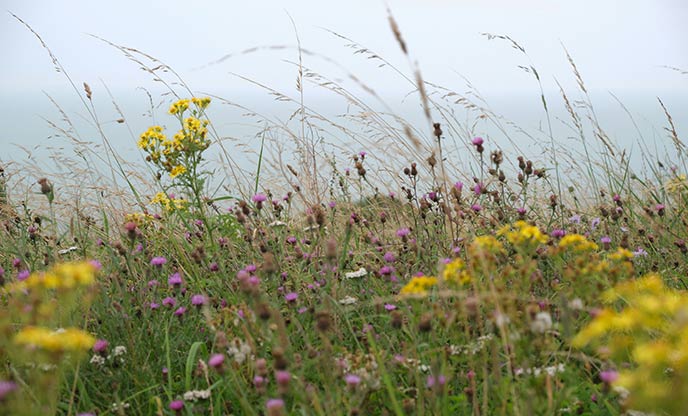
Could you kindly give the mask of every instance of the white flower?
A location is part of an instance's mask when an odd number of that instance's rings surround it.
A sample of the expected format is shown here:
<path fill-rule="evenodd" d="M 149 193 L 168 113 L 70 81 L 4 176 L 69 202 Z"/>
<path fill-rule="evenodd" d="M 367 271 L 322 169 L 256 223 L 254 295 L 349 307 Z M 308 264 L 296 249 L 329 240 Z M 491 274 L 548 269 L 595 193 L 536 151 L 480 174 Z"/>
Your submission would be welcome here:
<path fill-rule="evenodd" d="M 350 296 L 348 296 L 344 298 L 340 300 L 339 299 L 339 303 L 343 305 L 348 305 L 355 304 L 358 300 L 357 298 Z"/>
<path fill-rule="evenodd" d="M 285 222 L 276 220 L 276 221 L 271 222 L 269 225 L 271 227 L 275 227 L 284 226 L 288 225 Z"/>
<path fill-rule="evenodd" d="M 583 301 L 579 298 L 575 298 L 569 302 L 569 308 L 573 310 L 582 310 L 584 306 Z"/>
<path fill-rule="evenodd" d="M 113 403 L 110 408 L 113 413 L 120 412 L 124 410 L 124 409 L 128 409 L 130 407 L 130 403 L 120 402 L 118 403 Z"/>
<path fill-rule="evenodd" d="M 101 356 L 96 354 L 97 355 L 93 355 L 89 362 L 91 364 L 98 365 L 96 366 L 101 366 L 105 364 L 105 358 Z"/>
<path fill-rule="evenodd" d="M 229 356 L 234 358 L 235 362 L 238 364 L 242 364 L 251 353 L 251 347 L 246 343 L 242 341 L 235 340 L 234 345 L 228 346 L 227 352 Z"/>
<path fill-rule="evenodd" d="M 58 251 L 58 254 L 62 255 L 67 254 L 73 251 L 75 251 L 79 249 L 77 246 L 71 246 L 71 247 L 64 249 Z"/>
<path fill-rule="evenodd" d="M 423 364 L 422 364 L 418 366 L 418 370 L 419 370 L 424 373 L 426 373 L 430 371 L 430 366 Z"/>
<path fill-rule="evenodd" d="M 551 315 L 547 312 L 540 312 L 536 314 L 536 315 L 534 320 L 530 323 L 530 328 L 532 332 L 539 333 L 544 333 L 548 330 L 552 328 L 552 320 Z"/>
<path fill-rule="evenodd" d="M 211 394 L 210 390 L 195 390 L 191 391 L 188 391 L 183 394 L 183 399 L 186 401 L 190 401 L 194 402 L 200 399 L 204 400 L 209 398 Z"/>
<path fill-rule="evenodd" d="M 497 313 L 496 315 L 495 313 L 495 322 L 498 327 L 502 327 L 508 325 L 510 322 L 510 318 L 506 315 L 501 313 Z"/>
<path fill-rule="evenodd" d="M 364 268 L 362 267 L 356 271 L 350 272 L 345 273 L 344 278 L 348 279 L 359 278 L 366 276 L 369 272 Z"/>
<path fill-rule="evenodd" d="M 127 350 L 125 346 L 116 346 L 114 349 L 113 353 L 114 357 L 116 357 L 124 355 L 127 353 Z"/>

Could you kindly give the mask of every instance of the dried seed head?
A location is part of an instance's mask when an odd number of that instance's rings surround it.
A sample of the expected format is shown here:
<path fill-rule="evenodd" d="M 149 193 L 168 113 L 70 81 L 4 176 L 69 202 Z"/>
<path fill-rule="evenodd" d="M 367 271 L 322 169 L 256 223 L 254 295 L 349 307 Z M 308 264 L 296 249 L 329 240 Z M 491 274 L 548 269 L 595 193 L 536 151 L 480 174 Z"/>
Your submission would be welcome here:
<path fill-rule="evenodd" d="M 329 312 L 325 311 L 321 311 L 317 313 L 316 314 L 316 326 L 319 331 L 324 332 L 328 331 L 330 329 L 331 325 L 331 317 Z"/>
<path fill-rule="evenodd" d="M 418 325 L 418 327 L 419 331 L 424 332 L 429 332 L 432 328 L 432 315 L 428 313 L 427 313 L 422 316 Z"/>
<path fill-rule="evenodd" d="M 433 126 L 434 131 L 433 132 L 434 136 L 439 140 L 442 134 L 440 123 L 434 123 Z"/>

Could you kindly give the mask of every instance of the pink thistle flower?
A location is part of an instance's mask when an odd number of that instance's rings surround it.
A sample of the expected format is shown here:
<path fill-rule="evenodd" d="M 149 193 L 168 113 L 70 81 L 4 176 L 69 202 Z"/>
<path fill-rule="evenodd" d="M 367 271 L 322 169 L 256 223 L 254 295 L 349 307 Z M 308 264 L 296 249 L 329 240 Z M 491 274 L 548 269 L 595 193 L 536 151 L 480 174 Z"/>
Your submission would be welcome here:
<path fill-rule="evenodd" d="M 159 256 L 157 257 L 153 257 L 150 262 L 151 265 L 159 267 L 167 263 L 167 259 L 165 257 Z"/>

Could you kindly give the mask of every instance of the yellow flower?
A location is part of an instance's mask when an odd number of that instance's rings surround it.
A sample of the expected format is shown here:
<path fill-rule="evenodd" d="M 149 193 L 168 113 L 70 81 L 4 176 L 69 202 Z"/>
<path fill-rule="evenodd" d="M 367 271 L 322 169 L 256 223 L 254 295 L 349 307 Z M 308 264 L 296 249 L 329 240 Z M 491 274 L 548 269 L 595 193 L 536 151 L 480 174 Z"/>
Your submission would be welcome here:
<path fill-rule="evenodd" d="M 12 283 L 3 290 L 7 293 L 18 293 L 30 289 L 69 289 L 78 286 L 90 286 L 95 282 L 96 268 L 90 262 L 71 262 L 59 264 L 47 271 L 33 273 L 24 281 Z"/>
<path fill-rule="evenodd" d="M 401 289 L 399 294 L 403 296 L 405 295 L 407 296 L 411 295 L 422 296 L 426 294 L 428 290 L 439 283 L 437 277 L 427 276 L 415 276 Z"/>
<path fill-rule="evenodd" d="M 628 260 L 634 258 L 633 253 L 628 250 L 624 248 L 618 248 L 617 251 L 608 255 L 608 259 L 616 261 L 624 260 Z"/>
<path fill-rule="evenodd" d="M 445 265 L 444 269 L 442 272 L 442 276 L 444 280 L 460 284 L 466 284 L 471 281 L 471 277 L 469 273 L 465 269 L 465 264 L 463 260 L 459 258 L 456 258 L 449 263 Z"/>
<path fill-rule="evenodd" d="M 677 194 L 681 192 L 684 192 L 688 190 L 688 179 L 685 174 L 681 174 L 669 180 L 664 186 L 667 192 Z"/>
<path fill-rule="evenodd" d="M 504 251 L 503 246 L 497 239 L 492 236 L 487 235 L 475 237 L 472 244 L 475 248 L 485 250 L 494 253 L 500 253 Z"/>
<path fill-rule="evenodd" d="M 185 166 L 181 165 L 177 165 L 171 170 L 170 175 L 171 178 L 174 178 L 181 174 L 185 173 L 187 170 Z"/>
<path fill-rule="evenodd" d="M 160 143 L 164 141 L 166 136 L 162 132 L 162 127 L 157 125 L 149 127 L 144 133 L 142 133 L 137 145 L 140 149 L 147 150 L 152 150 L 157 147 Z"/>
<path fill-rule="evenodd" d="M 207 97 L 199 98 L 194 97 L 191 99 L 193 103 L 194 104 L 201 109 L 206 109 L 211 101 L 211 98 Z"/>
<path fill-rule="evenodd" d="M 579 234 L 567 234 L 560 240 L 559 245 L 560 248 L 572 248 L 574 251 L 579 252 L 594 251 L 598 249 L 598 245 L 590 241 L 585 237 Z"/>
<path fill-rule="evenodd" d="M 181 99 L 171 105 L 169 111 L 169 113 L 174 115 L 181 114 L 188 109 L 190 101 L 189 99 Z"/>
<path fill-rule="evenodd" d="M 188 201 L 181 199 L 170 199 L 164 192 L 160 192 L 155 195 L 151 201 L 152 204 L 157 204 L 163 207 L 166 211 L 181 210 L 187 208 Z"/>
<path fill-rule="evenodd" d="M 96 340 L 93 336 L 79 329 L 73 328 L 62 329 L 55 331 L 43 327 L 29 326 L 20 330 L 14 337 L 14 342 L 21 345 L 31 346 L 52 352 L 73 351 L 84 351 L 90 349 L 94 344 Z"/>
<path fill-rule="evenodd" d="M 524 221 L 521 220 L 514 223 L 515 229 L 510 225 L 506 225 L 499 230 L 496 235 L 500 236 L 504 235 L 509 242 L 517 246 L 520 245 L 524 245 L 538 243 L 544 244 L 548 241 L 548 237 L 542 233 L 538 227 L 531 225 Z"/>

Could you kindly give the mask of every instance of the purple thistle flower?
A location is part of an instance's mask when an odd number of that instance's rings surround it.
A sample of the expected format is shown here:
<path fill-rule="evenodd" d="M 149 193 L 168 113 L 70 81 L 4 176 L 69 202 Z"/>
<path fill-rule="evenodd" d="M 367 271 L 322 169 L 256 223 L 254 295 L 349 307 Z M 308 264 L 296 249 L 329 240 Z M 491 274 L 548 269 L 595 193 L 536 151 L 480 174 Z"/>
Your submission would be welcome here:
<path fill-rule="evenodd" d="M 151 310 L 155 310 L 159 308 L 160 306 L 160 304 L 155 302 L 151 302 L 150 305 L 149 304 Z"/>
<path fill-rule="evenodd" d="M 107 349 L 109 344 L 107 340 L 102 339 L 98 339 L 95 343 L 93 347 L 93 351 L 97 353 L 104 353 Z"/>
<path fill-rule="evenodd" d="M 176 412 L 178 412 L 182 410 L 184 406 L 184 402 L 181 400 L 174 400 L 176 401 L 172 401 L 169 405 L 170 410 L 172 410 Z"/>
<path fill-rule="evenodd" d="M 266 407 L 269 412 L 281 411 L 284 407 L 284 401 L 281 399 L 271 399 L 266 402 Z"/>
<path fill-rule="evenodd" d="M 277 372 L 276 370 L 275 376 L 276 382 L 280 385 L 284 386 L 288 385 L 291 379 L 291 375 L 289 371 L 282 370 L 278 370 Z"/>
<path fill-rule="evenodd" d="M 642 256 L 646 256 L 649 254 L 643 248 L 639 247 L 633 252 L 633 254 L 635 257 Z"/>
<path fill-rule="evenodd" d="M 174 315 L 176 316 L 180 316 L 180 317 L 186 312 L 186 308 L 182 306 L 175 310 Z"/>
<path fill-rule="evenodd" d="M 175 287 L 180 286 L 182 285 L 183 281 L 181 275 L 177 272 L 169 276 L 168 280 L 168 284 Z"/>
<path fill-rule="evenodd" d="M 261 203 L 266 201 L 267 200 L 267 196 L 266 195 L 261 193 L 257 193 L 252 197 L 252 201 L 256 203 Z"/>
<path fill-rule="evenodd" d="M 9 381 L 0 380 L 0 402 L 10 393 L 17 389 L 17 386 L 15 382 Z"/>
<path fill-rule="evenodd" d="M 394 268 L 391 266 L 385 265 L 380 268 L 379 273 L 384 276 L 392 274 L 394 272 Z"/>
<path fill-rule="evenodd" d="M 165 264 L 167 263 L 167 259 L 165 257 L 159 256 L 157 257 L 153 257 L 150 262 L 151 265 L 160 267 Z"/>
<path fill-rule="evenodd" d="M 198 294 L 191 296 L 191 302 L 193 306 L 197 306 L 199 307 L 206 304 L 207 303 L 207 299 L 204 295 Z"/>
<path fill-rule="evenodd" d="M 257 375 L 253 377 L 253 383 L 256 388 L 258 388 L 262 387 L 265 383 L 265 378 L 261 376 Z"/>
<path fill-rule="evenodd" d="M 474 137 L 472 140 L 472 144 L 476 146 L 478 146 L 483 145 L 484 141 L 485 140 L 481 137 Z"/>
<path fill-rule="evenodd" d="M 352 388 L 353 388 L 359 385 L 361 381 L 361 379 L 358 375 L 352 374 L 347 374 L 345 377 L 345 381 L 347 385 L 348 386 Z"/>
<path fill-rule="evenodd" d="M 394 253 L 390 252 L 386 252 L 383 257 L 386 262 L 389 263 L 393 263 L 396 259 Z"/>
<path fill-rule="evenodd" d="M 463 182 L 459 181 L 454 184 L 454 188 L 458 190 L 458 191 L 462 191 L 464 185 Z"/>
<path fill-rule="evenodd" d="M 618 372 L 615 370 L 605 370 L 599 373 L 600 380 L 606 384 L 610 384 L 617 380 L 619 376 Z"/>
<path fill-rule="evenodd" d="M 402 228 L 396 231 L 396 236 L 399 237 L 405 237 L 409 235 L 410 233 L 410 229 L 408 228 Z"/>
<path fill-rule="evenodd" d="M 602 220 L 598 217 L 591 219 L 591 227 L 593 230 L 597 228 L 599 225 L 601 221 Z"/>
<path fill-rule="evenodd" d="M 480 196 L 482 192 L 483 186 L 483 184 L 482 183 L 478 183 L 473 187 L 473 191 L 476 196 Z"/>
<path fill-rule="evenodd" d="M 213 368 L 217 369 L 221 368 L 224 362 L 225 357 L 224 354 L 213 354 L 208 361 L 208 365 Z"/>
<path fill-rule="evenodd" d="M 397 309 L 396 305 L 387 303 L 387 304 L 384 305 L 385 310 L 389 311 L 393 311 L 393 310 Z"/>
<path fill-rule="evenodd" d="M 565 236 L 566 235 L 566 231 L 562 229 L 555 229 L 551 231 L 550 236 L 553 238 L 561 238 Z"/>
<path fill-rule="evenodd" d="M 299 295 L 295 292 L 289 292 L 291 293 L 287 293 L 284 297 L 287 302 L 293 302 L 297 300 L 298 296 Z"/>
<path fill-rule="evenodd" d="M 471 207 L 472 210 L 477 213 L 478 211 L 479 213 L 482 209 L 482 208 L 480 204 L 473 204 Z"/>
<path fill-rule="evenodd" d="M 89 260 L 89 265 L 90 263 L 92 267 L 93 266 L 96 271 L 100 271 L 102 269 L 102 265 L 101 262 L 96 259 L 91 259 L 93 260 Z"/>
<path fill-rule="evenodd" d="M 173 307 L 176 305 L 176 301 L 174 298 L 170 297 L 165 297 L 167 298 L 163 299 L 162 304 L 164 306 Z"/>
<path fill-rule="evenodd" d="M 21 270 L 17 275 L 17 280 L 19 281 L 23 281 L 27 279 L 30 275 L 30 271 L 28 270 Z"/>

